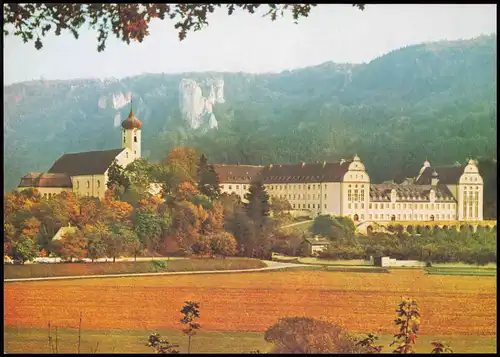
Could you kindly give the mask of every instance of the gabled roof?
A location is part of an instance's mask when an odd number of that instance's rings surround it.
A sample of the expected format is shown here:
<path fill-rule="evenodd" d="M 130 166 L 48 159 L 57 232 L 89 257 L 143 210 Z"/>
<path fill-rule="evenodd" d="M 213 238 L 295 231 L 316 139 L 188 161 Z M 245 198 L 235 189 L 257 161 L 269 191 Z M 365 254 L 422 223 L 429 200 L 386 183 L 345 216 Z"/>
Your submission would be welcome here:
<path fill-rule="evenodd" d="M 61 227 L 51 240 L 58 240 L 62 239 L 63 235 L 68 234 L 74 233 L 78 230 L 77 229 L 76 227 Z"/>
<path fill-rule="evenodd" d="M 391 192 L 393 188 L 396 192 L 397 197 L 396 201 L 401 202 L 416 202 L 420 201 L 424 202 L 429 200 L 431 185 L 417 185 L 409 184 L 411 185 L 391 184 L 370 184 L 370 201 L 375 202 L 391 202 Z M 438 185 L 434 188 L 435 192 L 436 201 L 443 202 L 448 202 L 454 199 L 452 194 L 444 184 L 438 183 Z"/>
<path fill-rule="evenodd" d="M 71 179 L 67 174 L 63 173 L 29 173 L 21 178 L 21 182 L 19 183 L 18 187 L 43 187 L 72 188 L 72 183 Z"/>
<path fill-rule="evenodd" d="M 248 183 L 250 184 L 259 181 L 262 177 L 261 173 L 264 167 L 263 166 L 245 165 L 231 165 L 217 164 L 213 165 L 221 183 Z"/>
<path fill-rule="evenodd" d="M 281 165 L 270 165 L 265 167 L 262 174 L 264 184 L 274 183 L 315 182 L 339 182 L 343 180 L 343 177 L 348 170 L 349 166 L 352 161 L 341 161 L 343 162 L 325 163 L 305 163 Z"/>
<path fill-rule="evenodd" d="M 454 165 L 452 166 L 443 166 L 434 168 L 430 167 L 427 167 L 416 181 L 415 183 L 418 185 L 430 185 L 433 172 L 435 170 L 438 175 L 439 183 L 446 184 L 458 184 L 460 178 L 464 172 L 465 166 L 461 165 Z"/>
<path fill-rule="evenodd" d="M 116 149 L 100 151 L 95 151 L 65 154 L 58 159 L 49 170 L 48 173 L 65 173 L 71 176 L 104 174 L 115 159 L 125 148 L 119 148 L 121 149 Z"/>
<path fill-rule="evenodd" d="M 328 239 L 321 237 L 314 237 L 310 238 L 305 238 L 305 241 L 312 245 L 330 245 L 330 241 Z"/>

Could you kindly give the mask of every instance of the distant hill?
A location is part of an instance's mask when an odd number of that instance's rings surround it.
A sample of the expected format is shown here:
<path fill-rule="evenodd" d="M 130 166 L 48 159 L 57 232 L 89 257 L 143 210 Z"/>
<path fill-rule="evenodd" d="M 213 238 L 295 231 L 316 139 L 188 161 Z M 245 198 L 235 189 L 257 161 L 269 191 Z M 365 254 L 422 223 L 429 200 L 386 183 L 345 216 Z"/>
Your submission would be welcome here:
<path fill-rule="evenodd" d="M 496 158 L 496 36 L 484 36 L 471 40 L 431 43 L 406 47 L 389 53 L 366 64 L 359 65 L 327 63 L 277 74 L 216 73 L 150 74 L 111 81 L 87 80 L 55 81 L 35 81 L 6 86 L 4 100 L 4 190 L 10 190 L 17 185 L 21 176 L 31 171 L 45 171 L 61 155 L 67 152 L 108 149 L 120 146 L 120 131 L 117 126 L 128 115 L 127 92 L 133 93 L 135 114 L 143 123 L 143 154 L 153 160 L 160 160 L 173 146 L 186 145 L 197 147 L 207 155 L 211 162 L 256 164 L 323 161 L 350 157 L 356 153 L 363 159 L 373 182 L 391 179 L 398 175 L 415 176 L 426 157 L 435 165 L 465 161 L 467 157 Z M 213 111 L 218 123 L 218 129 L 192 129 L 182 116 L 179 106 L 179 82 L 186 78 L 201 82 L 210 78 L 223 79 L 225 102 L 214 104 Z"/>

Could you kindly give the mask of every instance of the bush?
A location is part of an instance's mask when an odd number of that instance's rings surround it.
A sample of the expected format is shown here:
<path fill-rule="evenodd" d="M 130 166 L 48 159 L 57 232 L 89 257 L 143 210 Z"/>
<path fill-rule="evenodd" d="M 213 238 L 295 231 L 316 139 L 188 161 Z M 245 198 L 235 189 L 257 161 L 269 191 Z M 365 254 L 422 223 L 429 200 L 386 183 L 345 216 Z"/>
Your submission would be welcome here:
<path fill-rule="evenodd" d="M 168 263 L 166 261 L 162 260 L 154 260 L 150 262 L 154 271 L 166 269 L 168 267 Z"/>
<path fill-rule="evenodd" d="M 303 317 L 289 317 L 280 319 L 278 322 L 267 330 L 264 337 L 266 341 L 275 345 L 272 353 L 298 353 L 305 354 L 328 353 L 364 353 L 365 349 L 356 345 L 355 339 L 339 326 L 324 321 Z"/>

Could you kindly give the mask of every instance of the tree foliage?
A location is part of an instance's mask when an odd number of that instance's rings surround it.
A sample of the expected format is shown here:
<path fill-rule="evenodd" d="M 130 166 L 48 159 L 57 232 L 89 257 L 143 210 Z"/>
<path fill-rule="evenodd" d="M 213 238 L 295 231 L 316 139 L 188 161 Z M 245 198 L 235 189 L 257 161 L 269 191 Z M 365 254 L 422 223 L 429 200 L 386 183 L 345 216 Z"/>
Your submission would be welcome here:
<path fill-rule="evenodd" d="M 179 32 L 179 39 L 182 41 L 190 31 L 199 31 L 208 25 L 208 14 L 213 13 L 217 8 L 226 8 L 228 15 L 232 15 L 236 9 L 244 10 L 252 14 L 263 4 L 116 4 L 51 4 L 45 3 L 23 4 L 4 4 L 4 25 L 9 25 L 10 31 L 4 27 L 4 35 L 12 34 L 21 37 L 25 43 L 34 41 L 35 48 L 39 49 L 43 47 L 41 38 L 52 31 L 58 36 L 64 31 L 70 31 L 77 40 L 81 27 L 85 24 L 98 31 L 98 49 L 99 53 L 105 49 L 107 39 L 110 33 L 128 44 L 132 40 L 142 42 L 149 33 L 149 24 L 154 17 L 163 20 L 168 19 L 176 21 L 174 26 Z M 295 21 L 302 17 L 307 17 L 312 9 L 317 4 L 288 4 L 282 5 L 268 4 L 268 11 L 264 14 L 274 20 L 290 11 Z M 365 5 L 354 5 L 363 11 Z"/>

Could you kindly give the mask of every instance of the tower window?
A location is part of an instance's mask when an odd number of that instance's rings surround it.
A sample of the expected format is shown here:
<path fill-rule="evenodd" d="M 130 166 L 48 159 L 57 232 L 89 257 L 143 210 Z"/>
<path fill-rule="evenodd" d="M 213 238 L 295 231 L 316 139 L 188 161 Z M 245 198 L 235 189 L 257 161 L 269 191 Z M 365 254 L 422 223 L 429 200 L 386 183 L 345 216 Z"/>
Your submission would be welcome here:
<path fill-rule="evenodd" d="M 97 188 L 100 188 L 100 180 L 97 180 Z"/>
<path fill-rule="evenodd" d="M 126 140 L 126 136 L 123 137 L 123 141 L 125 144 Z"/>
<path fill-rule="evenodd" d="M 134 142 L 137 142 L 137 136 L 134 136 Z"/>
<path fill-rule="evenodd" d="M 87 188 L 90 188 L 90 181 L 87 181 Z"/>
<path fill-rule="evenodd" d="M 128 150 L 126 153 L 126 157 L 127 159 L 129 155 L 128 154 Z"/>

